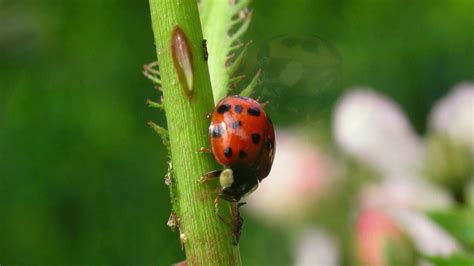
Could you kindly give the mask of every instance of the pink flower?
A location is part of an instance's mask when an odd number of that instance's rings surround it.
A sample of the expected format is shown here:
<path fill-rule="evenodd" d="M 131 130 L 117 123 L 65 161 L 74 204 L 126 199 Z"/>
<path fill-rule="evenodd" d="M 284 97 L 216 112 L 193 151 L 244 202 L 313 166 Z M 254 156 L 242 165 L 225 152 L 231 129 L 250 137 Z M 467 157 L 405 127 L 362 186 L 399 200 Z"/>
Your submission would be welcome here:
<path fill-rule="evenodd" d="M 303 218 L 309 215 L 320 197 L 326 192 L 330 182 L 330 160 L 315 145 L 308 141 L 305 141 L 303 136 L 291 130 L 286 130 L 278 129 L 276 137 L 276 144 L 277 150 L 272 170 L 268 177 L 261 182 L 257 191 L 248 197 L 249 203 L 246 208 L 253 214 L 272 222 L 297 222 L 299 218 Z"/>
<path fill-rule="evenodd" d="M 175 266 L 187 266 L 187 261 L 185 260 L 178 262 L 172 265 Z"/>
<path fill-rule="evenodd" d="M 416 259 L 410 242 L 394 222 L 385 214 L 381 211 L 374 209 L 364 209 L 359 215 L 357 219 L 357 234 L 356 238 L 357 246 L 357 252 L 361 265 L 368 266 L 405 265 L 413 265 Z M 389 264 L 395 262 L 397 264 Z"/>

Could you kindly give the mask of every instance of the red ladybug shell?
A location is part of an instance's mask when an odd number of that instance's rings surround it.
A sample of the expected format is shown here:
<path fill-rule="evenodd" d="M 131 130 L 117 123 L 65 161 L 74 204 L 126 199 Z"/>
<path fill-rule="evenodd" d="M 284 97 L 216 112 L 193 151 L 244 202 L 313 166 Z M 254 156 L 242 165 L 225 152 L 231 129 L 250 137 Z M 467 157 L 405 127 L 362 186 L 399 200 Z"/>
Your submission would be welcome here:
<path fill-rule="evenodd" d="M 223 165 L 232 168 L 253 168 L 258 179 L 260 180 L 267 176 L 270 171 L 274 155 L 274 148 L 275 144 L 274 129 L 270 119 L 268 118 L 261 105 L 256 101 L 250 98 L 239 96 L 229 96 L 219 102 L 213 112 L 209 133 L 212 151 L 217 161 Z"/>
<path fill-rule="evenodd" d="M 268 117 L 269 124 L 267 129 L 267 133 L 265 134 L 264 147 L 263 145 L 262 150 L 257 166 L 256 164 L 256 169 L 258 173 L 257 176 L 260 181 L 267 176 L 270 172 L 274 158 L 275 154 L 275 134 L 273 125 L 271 120 Z"/>

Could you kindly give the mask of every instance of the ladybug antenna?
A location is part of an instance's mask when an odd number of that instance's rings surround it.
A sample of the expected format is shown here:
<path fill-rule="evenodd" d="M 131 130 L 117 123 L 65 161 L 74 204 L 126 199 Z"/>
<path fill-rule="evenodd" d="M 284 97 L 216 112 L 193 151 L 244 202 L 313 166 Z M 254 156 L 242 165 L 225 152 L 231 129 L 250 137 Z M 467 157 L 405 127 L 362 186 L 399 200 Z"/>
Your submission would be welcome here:
<path fill-rule="evenodd" d="M 269 101 L 264 101 L 266 102 L 261 103 L 261 105 L 263 108 L 267 106 L 269 103 Z"/>

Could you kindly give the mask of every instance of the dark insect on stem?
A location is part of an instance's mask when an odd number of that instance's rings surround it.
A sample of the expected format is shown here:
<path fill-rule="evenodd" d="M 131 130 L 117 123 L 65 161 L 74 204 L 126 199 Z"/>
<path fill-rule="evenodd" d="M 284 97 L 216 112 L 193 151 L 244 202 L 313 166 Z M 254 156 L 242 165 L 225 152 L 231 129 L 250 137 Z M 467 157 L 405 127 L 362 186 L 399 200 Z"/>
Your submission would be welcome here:
<path fill-rule="evenodd" d="M 203 39 L 201 43 L 201 44 L 203 51 L 203 56 L 205 61 L 207 62 L 208 61 L 208 57 L 209 53 L 208 55 L 207 44 L 207 40 L 205 39 Z"/>
<path fill-rule="evenodd" d="M 192 98 L 193 94 L 193 75 L 192 58 L 192 54 L 190 46 L 186 36 L 182 29 L 177 26 L 173 29 L 171 44 L 172 51 L 172 55 L 175 69 L 176 69 L 181 86 L 189 98 Z"/>

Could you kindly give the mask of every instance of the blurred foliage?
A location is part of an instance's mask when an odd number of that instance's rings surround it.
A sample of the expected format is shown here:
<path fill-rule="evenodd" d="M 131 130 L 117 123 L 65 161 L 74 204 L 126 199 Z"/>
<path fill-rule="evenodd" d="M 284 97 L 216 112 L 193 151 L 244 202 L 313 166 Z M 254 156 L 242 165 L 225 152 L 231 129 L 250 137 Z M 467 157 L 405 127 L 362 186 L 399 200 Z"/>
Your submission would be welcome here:
<path fill-rule="evenodd" d="M 415 249 L 413 245 L 407 237 L 405 237 L 398 243 L 394 243 L 389 241 L 385 244 L 384 255 L 386 259 L 386 264 L 391 266 L 404 265 L 408 266 L 411 265 L 417 265 L 418 261 L 418 257 L 416 253 Z"/>
<path fill-rule="evenodd" d="M 466 254 L 454 254 L 447 257 L 433 257 L 427 258 L 429 262 L 433 263 L 434 266 L 470 266 L 474 265 L 474 257 L 471 256 Z"/>
<path fill-rule="evenodd" d="M 163 114 L 146 108 L 145 98 L 158 98 L 151 85 L 140 73 L 143 64 L 153 60 L 155 55 L 147 1 L 5 1 L 0 1 L 0 155 L 0 264 L 149 264 L 168 265 L 183 258 L 177 234 L 170 231 L 166 226 L 170 205 L 163 177 L 166 172 L 166 152 L 159 138 L 145 123 L 150 120 L 165 125 Z M 355 1 L 312 0 L 282 1 L 254 1 L 254 17 L 245 39 L 253 40 L 242 72 L 251 78 L 259 67 L 265 71 L 258 93 L 276 104 L 270 111 L 276 126 L 304 123 L 322 132 L 326 132 L 332 105 L 343 90 L 351 85 L 368 85 L 380 90 L 400 103 L 418 130 L 423 133 L 427 113 L 435 100 L 444 95 L 451 86 L 460 81 L 474 79 L 473 37 L 474 33 L 473 2 L 469 0 L 447 1 Z M 292 262 L 291 237 L 277 228 L 269 228 L 244 215 L 246 222 L 241 242 L 242 260 L 245 265 L 288 265 Z M 280 36 L 294 36 L 294 43 L 284 41 Z M 333 216 L 333 222 L 346 223 Z M 297 49 L 308 52 L 304 57 Z"/>
<path fill-rule="evenodd" d="M 465 189 L 474 171 L 474 155 L 468 147 L 462 143 L 458 143 L 442 135 L 430 134 L 426 141 L 426 152 L 427 156 L 426 161 L 426 171 L 428 176 L 434 181 L 445 187 L 449 188 L 456 199 L 461 202 L 465 202 Z"/>
<path fill-rule="evenodd" d="M 438 211 L 430 213 L 430 217 L 444 228 L 448 232 L 451 234 L 468 248 L 473 255 L 474 253 L 474 207 L 465 207 L 463 208 L 458 208 Z"/>

